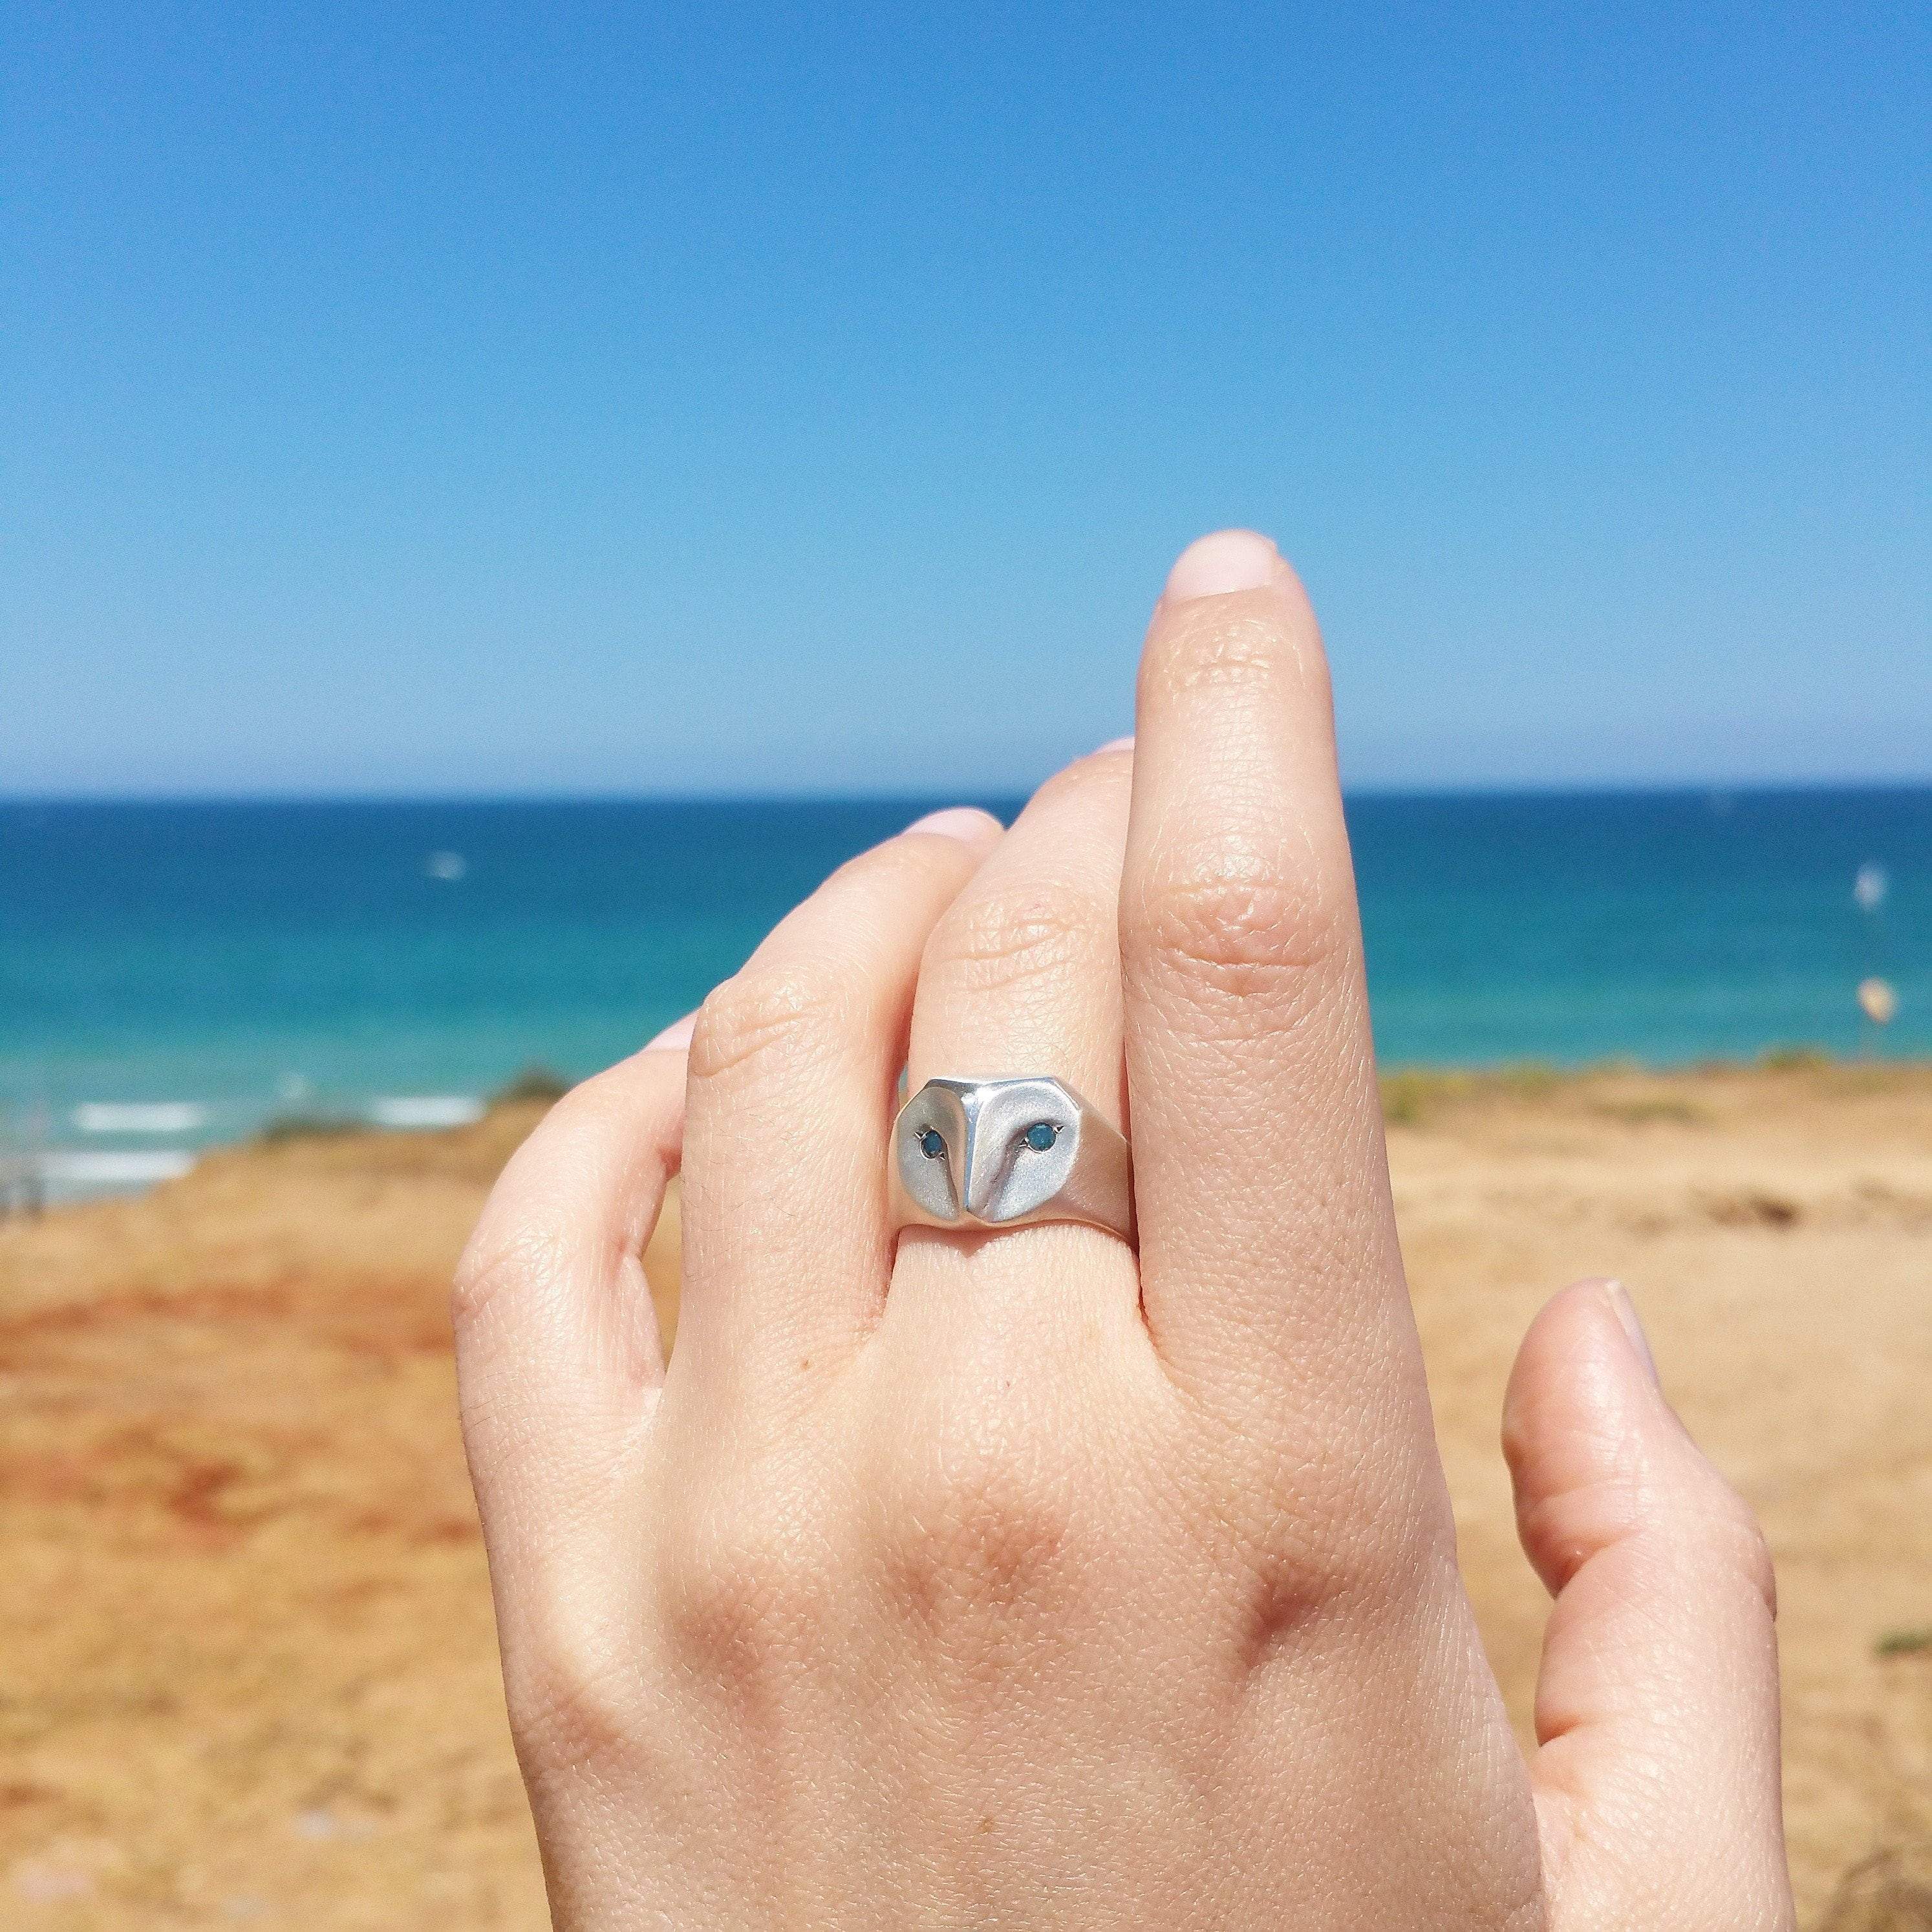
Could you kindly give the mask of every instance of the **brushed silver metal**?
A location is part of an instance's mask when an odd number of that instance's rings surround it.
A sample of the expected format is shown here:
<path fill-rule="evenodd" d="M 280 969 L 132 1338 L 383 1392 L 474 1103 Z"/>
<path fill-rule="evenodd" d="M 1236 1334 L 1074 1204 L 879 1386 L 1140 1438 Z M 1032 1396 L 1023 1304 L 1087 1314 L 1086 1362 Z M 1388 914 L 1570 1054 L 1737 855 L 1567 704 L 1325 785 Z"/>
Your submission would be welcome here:
<path fill-rule="evenodd" d="M 894 1227 L 926 1226 L 958 1232 L 995 1230 L 1049 1222 L 1073 1222 L 1101 1227 L 1132 1244 L 1136 1238 L 1131 1150 L 1121 1132 L 1072 1087 L 1051 1076 L 1011 1078 L 934 1078 L 904 1103 L 895 1121 L 888 1162 Z M 1035 1144 L 1050 1127 L 1051 1145 Z"/>

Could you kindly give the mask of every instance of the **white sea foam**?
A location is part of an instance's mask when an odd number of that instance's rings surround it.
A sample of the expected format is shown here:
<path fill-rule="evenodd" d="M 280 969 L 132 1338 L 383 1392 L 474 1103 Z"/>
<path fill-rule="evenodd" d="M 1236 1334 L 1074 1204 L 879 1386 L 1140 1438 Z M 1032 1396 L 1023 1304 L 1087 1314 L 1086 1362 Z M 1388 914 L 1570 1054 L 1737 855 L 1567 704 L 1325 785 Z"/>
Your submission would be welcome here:
<path fill-rule="evenodd" d="M 383 1097 L 375 1100 L 369 1107 L 369 1117 L 376 1125 L 393 1129 L 418 1130 L 446 1129 L 469 1124 L 480 1118 L 484 1110 L 483 1101 L 476 1096 L 458 1095 Z"/>
<path fill-rule="evenodd" d="M 39 1157 L 39 1170 L 52 1191 L 82 1194 L 143 1186 L 182 1178 L 195 1165 L 194 1155 L 177 1149 L 133 1151 L 80 1151 L 62 1150 L 47 1152 Z"/>
<path fill-rule="evenodd" d="M 206 1125 L 208 1112 L 204 1106 L 188 1102 L 130 1103 L 98 1102 L 76 1105 L 72 1115 L 74 1125 L 82 1132 L 92 1134 L 176 1135 L 196 1132 Z"/>

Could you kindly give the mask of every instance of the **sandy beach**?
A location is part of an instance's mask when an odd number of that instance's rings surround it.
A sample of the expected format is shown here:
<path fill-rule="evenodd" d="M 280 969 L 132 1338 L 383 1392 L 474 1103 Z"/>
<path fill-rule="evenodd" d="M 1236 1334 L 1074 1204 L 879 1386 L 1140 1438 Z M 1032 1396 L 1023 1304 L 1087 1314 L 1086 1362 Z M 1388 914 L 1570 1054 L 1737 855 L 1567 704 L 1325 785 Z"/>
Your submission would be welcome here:
<path fill-rule="evenodd" d="M 8 1562 L 0 1573 L 0 1922 L 52 1928 L 537 1928 L 546 1923 L 538 1861 L 500 1707 L 484 1565 L 458 1440 L 444 1294 L 452 1264 L 493 1174 L 541 1110 L 524 1105 L 446 1135 L 335 1135 L 227 1151 L 149 1196 L 0 1225 L 0 1498 Z M 1799 1065 L 1671 1075 L 1396 1076 L 1388 1085 L 1396 1190 L 1470 1582 L 1511 1708 L 1526 1720 L 1544 1606 L 1516 1545 L 1496 1436 L 1504 1377 L 1534 1308 L 1577 1274 L 1615 1273 L 1632 1286 L 1685 1420 L 1760 1510 L 1778 1559 L 1786 1689 L 1789 1828 L 1804 1924 L 1841 1932 L 1932 1927 L 1932 1069 Z M 650 1258 L 668 1318 L 676 1312 L 675 1216 Z"/>

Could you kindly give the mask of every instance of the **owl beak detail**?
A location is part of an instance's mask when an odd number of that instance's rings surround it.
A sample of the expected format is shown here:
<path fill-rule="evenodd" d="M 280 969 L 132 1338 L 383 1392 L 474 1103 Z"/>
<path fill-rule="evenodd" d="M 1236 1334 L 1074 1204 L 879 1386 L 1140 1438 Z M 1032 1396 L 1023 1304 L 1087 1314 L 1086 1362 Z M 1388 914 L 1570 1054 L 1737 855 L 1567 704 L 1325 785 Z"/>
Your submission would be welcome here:
<path fill-rule="evenodd" d="M 1016 1153 L 1010 1124 L 995 1118 L 991 1132 L 981 1133 L 982 1115 L 977 1106 L 970 1106 L 965 1110 L 963 1204 L 968 1215 L 986 1225 L 997 1225 L 1001 1217 L 994 1211 L 1004 1188 Z"/>
<path fill-rule="evenodd" d="M 959 1180 L 962 1204 L 966 1213 L 976 1220 L 987 1220 L 986 1208 L 996 1199 L 1005 1168 L 1004 1150 L 998 1132 L 983 1137 L 980 1132 L 980 1108 L 970 1101 L 964 1110 L 962 1173 Z"/>

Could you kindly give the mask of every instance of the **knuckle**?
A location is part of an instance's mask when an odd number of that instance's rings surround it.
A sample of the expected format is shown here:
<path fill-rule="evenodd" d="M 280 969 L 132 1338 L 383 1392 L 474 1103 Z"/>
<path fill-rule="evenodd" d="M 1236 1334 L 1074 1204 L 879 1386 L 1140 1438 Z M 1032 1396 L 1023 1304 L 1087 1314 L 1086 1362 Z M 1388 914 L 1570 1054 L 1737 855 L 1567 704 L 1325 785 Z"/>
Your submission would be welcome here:
<path fill-rule="evenodd" d="M 538 1130 L 550 1144 L 563 1138 L 601 1132 L 627 1120 L 634 1112 L 644 1057 L 634 1054 L 592 1075 L 571 1088 L 554 1103 Z"/>
<path fill-rule="evenodd" d="M 1057 1594 L 1058 1579 L 1082 1573 L 1079 1516 L 1070 1483 L 1041 1456 L 1029 1456 L 1009 1444 L 948 1442 L 922 1456 L 895 1486 L 891 1498 L 886 1563 L 896 1588 L 929 1630 L 956 1642 L 976 1631 L 985 1638 L 1019 1613 Z"/>
<path fill-rule="evenodd" d="M 1268 689 L 1300 673 L 1303 656 L 1281 625 L 1258 615 L 1234 616 L 1206 611 L 1172 622 L 1149 647 L 1143 674 L 1154 696 L 1182 696 L 1199 689 L 1224 689 L 1230 686 Z"/>
<path fill-rule="evenodd" d="M 483 1327 L 500 1299 L 553 1277 L 560 1268 L 564 1242 L 556 1231 L 543 1224 L 525 1223 L 508 1231 L 496 1228 L 487 1213 L 460 1256 L 452 1282 L 450 1305 L 452 1322 L 459 1333 Z"/>
<path fill-rule="evenodd" d="M 1338 1622 L 1372 1627 L 1454 1588 L 1454 1528 L 1446 1498 L 1406 1432 L 1354 1427 L 1332 1410 L 1301 1412 L 1273 1424 L 1253 1411 L 1198 1412 L 1203 1446 L 1178 1495 L 1186 1522 L 1198 1526 L 1214 1564 L 1240 1581 L 1256 1630 L 1268 1636 Z"/>
<path fill-rule="evenodd" d="M 1388 1480 L 1332 1455 L 1322 1455 L 1268 1485 L 1259 1517 L 1248 1526 L 1249 1568 L 1265 1603 L 1296 1616 L 1376 1617 L 1390 1606 L 1406 1605 L 1424 1593 L 1426 1576 L 1436 1568 L 1440 1538 L 1413 1497 L 1390 1494 Z"/>
<path fill-rule="evenodd" d="M 956 841 L 920 841 L 901 836 L 891 838 L 842 861 L 820 889 L 821 896 L 838 896 L 844 887 L 875 884 L 884 892 L 902 890 L 929 875 L 953 859 Z"/>
<path fill-rule="evenodd" d="M 769 1658 L 802 1648 L 818 1623 L 825 1592 L 823 1568 L 799 1530 L 769 1509 L 711 1510 L 685 1522 L 659 1564 L 660 1601 L 664 1626 L 679 1654 L 712 1674 L 742 1680 L 756 1672 Z"/>
<path fill-rule="evenodd" d="M 551 1201 L 555 1190 L 544 1179 L 575 1149 L 606 1139 L 614 1130 L 624 1130 L 636 1111 L 626 1100 L 638 1066 L 635 1059 L 612 1066 L 572 1088 L 552 1105 L 542 1122 L 512 1154 L 488 1199 L 454 1271 L 451 1301 L 452 1319 L 460 1327 L 481 1322 L 500 1296 L 552 1280 L 563 1268 L 574 1244 L 566 1231 L 555 1224 L 555 1209 L 532 1213 L 532 1207 Z"/>
<path fill-rule="evenodd" d="M 694 1033 L 688 1068 L 693 1080 L 716 1080 L 740 1069 L 807 1056 L 838 1020 L 848 994 L 838 974 L 827 963 L 797 960 L 780 968 L 747 968 L 714 990 L 700 1010 Z"/>
<path fill-rule="evenodd" d="M 1308 1535 L 1299 1525 L 1279 1530 L 1262 1542 L 1245 1545 L 1223 1561 L 1225 1569 L 1240 1580 L 1236 1599 L 1244 1627 L 1244 1646 L 1253 1660 L 1294 1648 L 1308 1632 L 1332 1628 L 1378 1594 L 1380 1581 L 1349 1549 Z"/>
<path fill-rule="evenodd" d="M 950 911 L 928 944 L 925 972 L 950 992 L 971 994 L 1004 992 L 1035 981 L 1058 980 L 1088 967 L 1104 949 L 1111 952 L 1114 942 L 1110 914 L 1070 890 L 1042 886 L 974 898 Z"/>
<path fill-rule="evenodd" d="M 1743 1588 L 1760 1600 L 1770 1618 L 1774 1622 L 1778 1613 L 1778 1594 L 1774 1564 L 1768 1540 L 1755 1513 L 1746 1498 L 1725 1479 L 1714 1474 L 1714 1493 L 1708 1506 L 1707 1529 L 1711 1545 Z"/>
<path fill-rule="evenodd" d="M 636 1674 L 589 1634 L 553 1622 L 512 1637 L 506 1631 L 503 1658 L 506 1702 L 520 1763 L 533 1784 L 610 1763 L 634 1746 L 640 1731 Z"/>
<path fill-rule="evenodd" d="M 532 1203 L 546 1198 L 550 1191 L 536 1182 L 590 1116 L 603 1105 L 612 1076 L 608 1072 L 574 1088 L 554 1103 L 542 1122 L 513 1154 L 492 1190 L 457 1264 L 451 1288 L 451 1314 L 459 1330 L 483 1322 L 499 1298 L 555 1275 L 568 1245 L 561 1231 L 542 1216 L 530 1212 Z"/>
<path fill-rule="evenodd" d="M 1094 752 L 1080 758 L 1052 774 L 1034 790 L 1032 804 L 1057 804 L 1077 799 L 1094 790 L 1125 792 L 1131 782 L 1130 770 L 1120 761 Z"/>
<path fill-rule="evenodd" d="M 1162 964 L 1192 978 L 1232 983 L 1235 990 L 1251 991 L 1270 976 L 1298 976 L 1324 965 L 1344 950 L 1348 932 L 1348 899 L 1334 881 L 1333 866 L 1311 850 L 1294 852 L 1283 840 L 1263 844 L 1223 840 L 1156 858 L 1131 894 L 1123 915 L 1123 944 L 1130 955 Z"/>

